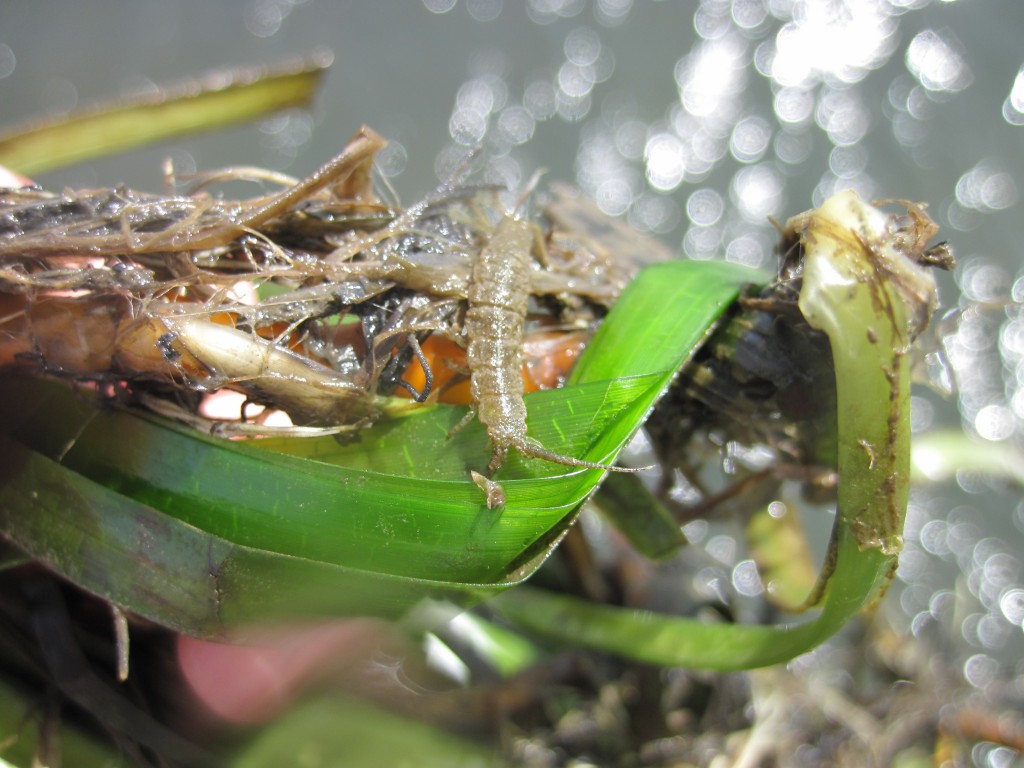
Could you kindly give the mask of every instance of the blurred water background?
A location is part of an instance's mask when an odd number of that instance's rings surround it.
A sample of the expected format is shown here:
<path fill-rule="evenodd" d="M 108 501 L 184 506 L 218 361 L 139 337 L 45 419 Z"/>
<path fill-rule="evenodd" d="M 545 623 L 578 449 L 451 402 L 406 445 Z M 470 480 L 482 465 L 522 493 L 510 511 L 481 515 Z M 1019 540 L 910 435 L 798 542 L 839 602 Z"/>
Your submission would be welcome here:
<path fill-rule="evenodd" d="M 516 188 L 543 166 L 549 179 L 573 181 L 604 210 L 669 243 L 686 257 L 771 266 L 776 233 L 770 223 L 814 206 L 839 189 L 854 188 L 866 197 L 924 200 L 959 256 L 956 272 L 941 278 L 944 307 L 954 311 L 939 335 L 958 393 L 950 398 L 924 388 L 913 398 L 915 432 L 961 426 L 976 439 L 1019 451 L 1024 425 L 1024 283 L 1020 191 L 1024 178 L 1024 3 L 1000 0 L 704 0 L 700 3 L 641 0 L 415 0 L 381 3 L 276 0 L 92 2 L 7 0 L 0 5 L 0 122 L 8 125 L 42 113 L 63 112 L 109 95 L 140 92 L 215 68 L 275 62 L 326 47 L 335 61 L 316 106 L 242 127 L 79 166 L 39 178 L 46 187 L 109 186 L 116 182 L 158 191 L 164 157 L 172 158 L 178 173 L 245 163 L 303 175 L 334 155 L 360 124 L 367 123 L 393 142 L 380 159 L 381 169 L 406 203 L 427 194 L 471 147 L 483 145 L 488 178 Z M 1024 507 L 1017 487 L 965 470 L 953 483 L 914 490 L 898 584 L 886 601 L 900 626 L 940 648 L 935 661 L 963 680 L 962 694 L 1024 702 Z M 729 561 L 738 548 L 698 539 L 696 546 L 711 547 L 734 585 L 749 584 L 750 561 Z M 978 765 L 1006 765 L 1013 754 L 992 744 L 973 755 Z M 932 372 L 941 390 L 944 367 L 932 356 Z"/>

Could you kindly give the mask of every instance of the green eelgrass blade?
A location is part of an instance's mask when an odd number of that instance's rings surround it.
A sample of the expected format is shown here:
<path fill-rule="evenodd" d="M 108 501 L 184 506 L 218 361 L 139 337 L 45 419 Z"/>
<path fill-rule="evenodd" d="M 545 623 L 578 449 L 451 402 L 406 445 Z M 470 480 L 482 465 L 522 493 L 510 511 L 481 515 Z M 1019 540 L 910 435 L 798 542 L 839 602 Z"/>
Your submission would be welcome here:
<path fill-rule="evenodd" d="M 330 59 L 330 55 L 318 55 L 300 63 L 271 70 L 257 69 L 222 72 L 168 90 L 98 106 L 93 109 L 17 128 L 0 138 L 0 164 L 29 176 L 192 132 L 217 129 L 231 124 L 245 122 L 272 112 L 309 103 Z"/>
<path fill-rule="evenodd" d="M 654 493 L 649 490 L 636 474 L 609 473 L 593 502 L 604 517 L 626 537 L 632 547 L 649 559 L 658 560 L 670 557 L 688 542 L 679 524 Z"/>
<path fill-rule="evenodd" d="M 962 431 L 938 430 L 915 436 L 912 454 L 912 475 L 915 482 L 927 482 L 936 483 L 950 481 L 959 472 L 963 471 L 996 478 L 1024 486 L 1024 453 L 1015 445 L 971 437 Z"/>
<path fill-rule="evenodd" d="M 595 485 L 600 472 L 567 472 L 560 466 L 523 467 L 523 476 L 506 481 L 508 503 L 502 511 L 486 510 L 480 490 L 469 480 L 466 466 L 487 461 L 486 437 L 476 426 L 446 444 L 445 435 L 461 409 L 425 409 L 424 415 L 366 430 L 356 447 L 379 459 L 379 467 L 403 474 L 325 464 L 260 449 L 253 444 L 208 437 L 169 422 L 130 413 L 90 408 L 58 387 L 48 389 L 33 381 L 7 382 L 0 415 L 7 431 L 22 443 L 60 461 L 63 466 L 124 495 L 235 544 L 339 565 L 416 578 L 477 583 L 498 581 L 540 540 L 574 511 Z M 545 414 L 574 416 L 569 405 L 590 413 L 618 414 L 624 398 L 647 390 L 645 377 L 578 387 L 573 401 L 553 402 Z M 396 442 L 395 451 L 384 450 L 376 439 Z M 555 392 L 540 400 L 555 401 Z M 583 425 L 593 428 L 593 417 Z"/>
<path fill-rule="evenodd" d="M 0 456 L 6 469 L 0 494 L 0 526 L 14 543 L 75 583 L 104 598 L 173 629 L 206 636 L 219 636 L 229 627 L 284 615 L 363 615 L 398 616 L 424 596 L 443 598 L 469 595 L 477 599 L 507 586 L 512 582 L 478 585 L 423 580 L 365 571 L 247 547 L 210 534 L 87 479 L 7 437 L 0 437 Z"/>
<path fill-rule="evenodd" d="M 416 595 L 456 592 L 473 599 L 527 577 L 558 541 L 582 501 L 593 491 L 604 473 L 514 457 L 500 476 L 509 501 L 503 510 L 488 510 L 467 470 L 484 467 L 489 453 L 486 436 L 477 423 L 448 438 L 465 409 L 446 407 L 420 408 L 412 415 L 382 422 L 360 433 L 358 441 L 342 447 L 334 441 L 241 442 L 216 439 L 154 417 L 92 407 L 58 385 L 10 379 L 2 384 L 0 419 L 12 460 L 2 493 L 9 499 L 2 523 L 8 538 L 70 579 L 128 609 L 188 632 L 211 635 L 236 622 L 257 619 L 261 607 L 287 609 L 290 589 L 302 593 L 290 604 L 293 610 L 392 615 Z M 646 302 L 611 314 L 584 358 L 585 366 L 569 388 L 530 395 L 530 434 L 553 450 L 594 460 L 611 458 L 643 422 L 652 405 L 744 283 L 761 276 L 748 270 L 717 265 L 677 264 L 677 272 L 642 274 L 636 283 Z M 181 607 L 164 608 L 155 589 L 180 578 L 184 593 Z M 646 335 L 657 343 L 674 338 L 676 351 L 639 356 L 631 353 Z M 158 547 L 169 531 L 186 543 L 167 547 L 163 562 L 142 546 Z M 333 580 L 345 596 L 326 599 L 317 591 Z M 212 570 L 217 576 L 217 595 L 201 591 Z M 149 591 L 144 570 L 166 568 Z M 289 455 L 270 446 L 298 453 L 312 447 L 316 460 Z M 52 489 L 52 497 L 33 495 L 39 489 Z"/>
<path fill-rule="evenodd" d="M 662 665 L 722 669 L 743 669 L 781 662 L 802 654 L 832 635 L 864 606 L 883 592 L 896 566 L 909 487 L 909 366 L 905 361 L 915 327 L 931 310 L 935 297 L 934 282 L 892 236 L 887 218 L 849 193 L 844 192 L 798 222 L 806 260 L 799 307 L 810 325 L 830 337 L 837 385 L 838 467 L 840 478 L 834 548 L 824 574 L 829 581 L 819 615 L 797 626 L 710 625 L 695 620 L 605 606 L 525 588 L 499 595 L 490 604 L 510 620 L 548 636 Z M 628 296 L 616 308 L 628 312 Z"/>
<path fill-rule="evenodd" d="M 792 626 L 766 626 L 704 623 L 697 620 L 598 604 L 525 586 L 499 594 L 488 603 L 500 614 L 520 627 L 579 646 L 591 647 L 652 664 L 723 670 L 737 670 L 769 665 L 792 659 L 824 641 L 854 616 L 886 582 L 893 561 L 876 550 L 861 551 L 847 526 L 840 529 L 836 565 L 827 599 L 820 614 L 810 621 Z"/>

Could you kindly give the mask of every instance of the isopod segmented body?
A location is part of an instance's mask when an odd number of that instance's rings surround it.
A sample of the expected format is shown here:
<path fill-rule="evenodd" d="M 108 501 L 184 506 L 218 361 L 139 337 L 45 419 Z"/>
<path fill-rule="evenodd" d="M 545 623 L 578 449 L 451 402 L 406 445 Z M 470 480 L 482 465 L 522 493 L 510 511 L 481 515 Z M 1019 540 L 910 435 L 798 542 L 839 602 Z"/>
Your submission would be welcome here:
<path fill-rule="evenodd" d="M 529 223 L 506 216 L 499 223 L 494 233 L 479 255 L 474 266 L 467 296 L 468 308 L 465 316 L 464 329 L 468 342 L 467 363 L 470 371 L 471 393 L 479 419 L 485 426 L 494 448 L 487 472 L 494 473 L 505 460 L 509 447 L 525 445 L 527 411 L 523 398 L 524 390 L 521 371 L 521 356 L 525 318 L 528 311 L 530 255 L 533 234 Z"/>
<path fill-rule="evenodd" d="M 505 215 L 476 260 L 467 293 L 468 308 L 464 320 L 471 393 L 479 419 L 486 429 L 493 450 L 487 473 L 493 475 L 503 464 L 511 447 L 525 456 L 565 465 L 605 470 L 636 471 L 587 461 L 551 452 L 527 437 L 527 409 L 523 398 L 522 359 L 524 328 L 529 302 L 531 259 L 534 230 L 528 222 Z M 489 508 L 504 504 L 504 497 L 496 483 L 476 475 L 474 479 L 487 495 Z"/>

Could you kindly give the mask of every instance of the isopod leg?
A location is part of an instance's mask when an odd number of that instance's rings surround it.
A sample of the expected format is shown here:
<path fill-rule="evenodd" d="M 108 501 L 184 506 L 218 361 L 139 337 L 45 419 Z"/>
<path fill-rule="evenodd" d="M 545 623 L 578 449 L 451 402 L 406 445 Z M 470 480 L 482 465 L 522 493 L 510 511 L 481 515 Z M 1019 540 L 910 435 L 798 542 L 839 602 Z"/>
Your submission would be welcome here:
<path fill-rule="evenodd" d="M 503 445 L 495 444 L 492 451 L 492 455 L 487 468 L 488 474 L 493 476 L 501 467 L 507 458 L 509 446 Z"/>
<path fill-rule="evenodd" d="M 519 453 L 526 457 L 539 459 L 560 465 L 617 472 L 630 473 L 643 471 L 651 467 L 624 467 L 596 462 L 592 462 L 553 452 L 534 442 L 524 440 L 516 442 L 512 445 Z M 503 450 L 507 452 L 507 447 Z M 494 460 L 492 456 L 492 464 Z"/>
<path fill-rule="evenodd" d="M 495 509 L 505 506 L 506 498 L 504 492 L 500 484 L 475 471 L 471 471 L 471 476 L 474 482 L 485 495 L 488 509 Z"/>

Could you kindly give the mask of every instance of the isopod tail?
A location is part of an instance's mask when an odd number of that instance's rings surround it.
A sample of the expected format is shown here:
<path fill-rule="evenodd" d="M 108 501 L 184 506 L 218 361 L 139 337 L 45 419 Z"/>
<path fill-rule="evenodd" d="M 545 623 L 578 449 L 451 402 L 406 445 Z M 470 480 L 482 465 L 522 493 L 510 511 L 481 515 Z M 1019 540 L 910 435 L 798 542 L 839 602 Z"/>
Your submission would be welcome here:
<path fill-rule="evenodd" d="M 584 460 L 553 452 L 534 442 L 523 440 L 513 444 L 514 448 L 525 457 L 540 459 L 561 465 L 609 471 L 630 473 L 644 471 L 652 467 L 625 467 Z"/>

